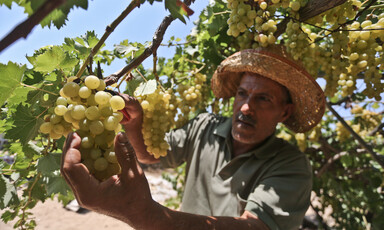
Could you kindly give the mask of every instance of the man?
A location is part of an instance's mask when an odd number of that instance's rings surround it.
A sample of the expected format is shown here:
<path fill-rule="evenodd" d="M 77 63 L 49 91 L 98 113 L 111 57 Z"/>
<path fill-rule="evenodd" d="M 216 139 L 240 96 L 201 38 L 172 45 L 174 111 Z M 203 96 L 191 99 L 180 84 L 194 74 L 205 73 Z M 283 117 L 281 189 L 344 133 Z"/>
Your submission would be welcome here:
<path fill-rule="evenodd" d="M 281 47 L 275 47 L 267 49 L 245 50 L 237 53 L 224 60 L 216 71 L 212 79 L 212 89 L 217 97 L 228 98 L 235 95 L 232 119 L 210 114 L 201 114 L 191 121 L 184 127 L 170 132 L 167 139 L 171 147 L 167 157 L 155 160 L 146 150 L 141 132 L 143 113 L 139 103 L 133 98 L 124 95 L 126 102 L 126 110 L 131 119 L 122 121 L 127 134 L 119 133 L 115 140 L 115 151 L 122 169 L 121 175 L 115 176 L 101 183 L 91 176 L 82 162 L 79 150 L 80 138 L 75 134 L 70 134 L 67 140 L 62 160 L 62 172 L 78 200 L 84 207 L 119 219 L 138 229 L 298 229 L 309 204 L 312 180 L 311 168 L 305 155 L 296 148 L 273 136 L 277 125 L 280 121 L 295 132 L 305 132 L 317 124 L 324 112 L 324 96 L 320 87 L 302 68 L 289 59 Z M 165 167 L 175 167 L 187 161 L 187 177 L 181 212 L 164 207 L 152 200 L 148 184 L 138 161 L 145 163 L 161 162 Z"/>

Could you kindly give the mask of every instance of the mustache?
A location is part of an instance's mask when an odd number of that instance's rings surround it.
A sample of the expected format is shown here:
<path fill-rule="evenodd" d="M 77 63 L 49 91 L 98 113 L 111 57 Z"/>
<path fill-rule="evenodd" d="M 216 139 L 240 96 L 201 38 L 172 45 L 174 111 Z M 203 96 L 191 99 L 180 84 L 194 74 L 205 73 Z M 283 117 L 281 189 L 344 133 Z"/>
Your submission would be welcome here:
<path fill-rule="evenodd" d="M 243 114 L 241 111 L 236 114 L 236 119 L 245 123 L 252 124 L 252 125 L 256 125 L 256 122 L 251 116 Z"/>

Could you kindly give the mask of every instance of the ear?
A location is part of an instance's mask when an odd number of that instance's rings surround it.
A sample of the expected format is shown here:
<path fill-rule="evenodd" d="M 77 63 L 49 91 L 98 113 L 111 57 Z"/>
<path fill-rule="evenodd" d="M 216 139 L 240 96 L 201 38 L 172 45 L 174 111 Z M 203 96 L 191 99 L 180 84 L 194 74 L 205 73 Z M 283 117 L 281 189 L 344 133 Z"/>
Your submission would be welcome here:
<path fill-rule="evenodd" d="M 285 104 L 283 107 L 282 113 L 281 116 L 280 122 L 284 122 L 286 120 L 290 117 L 294 110 L 294 104 L 290 103 L 289 104 Z"/>

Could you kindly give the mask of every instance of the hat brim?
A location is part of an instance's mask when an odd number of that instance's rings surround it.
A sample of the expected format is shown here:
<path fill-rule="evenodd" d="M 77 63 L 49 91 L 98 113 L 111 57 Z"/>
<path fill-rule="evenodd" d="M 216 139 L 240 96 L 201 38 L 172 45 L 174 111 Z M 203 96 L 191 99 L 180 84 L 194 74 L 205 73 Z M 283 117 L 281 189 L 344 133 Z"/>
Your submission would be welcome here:
<path fill-rule="evenodd" d="M 286 87 L 289 91 L 294 105 L 294 110 L 292 114 L 284 123 L 292 131 L 300 133 L 308 131 L 319 123 L 324 113 L 325 109 L 325 97 L 322 89 L 306 70 L 293 61 L 285 51 L 278 47 L 269 49 L 250 49 L 237 52 L 226 59 L 219 65 L 214 74 L 211 81 L 211 87 L 216 97 L 221 98 L 229 98 L 235 95 L 243 73 L 246 72 L 252 72 L 275 81 Z"/>

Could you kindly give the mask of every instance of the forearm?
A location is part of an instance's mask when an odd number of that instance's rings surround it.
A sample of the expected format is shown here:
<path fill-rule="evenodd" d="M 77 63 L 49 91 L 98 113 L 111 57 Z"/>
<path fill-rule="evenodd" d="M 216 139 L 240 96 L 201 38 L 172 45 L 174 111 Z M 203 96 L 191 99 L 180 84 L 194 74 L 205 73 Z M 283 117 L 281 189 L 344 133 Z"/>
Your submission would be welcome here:
<path fill-rule="evenodd" d="M 264 230 L 268 230 L 268 227 L 260 220 L 257 217 L 244 214 L 240 217 L 227 217 L 223 216 L 217 217 L 198 215 L 172 210 L 154 202 L 153 208 L 147 209 L 145 218 L 137 218 L 131 223 L 135 229 L 150 230 L 177 230 L 181 229 L 186 230 L 193 230 L 197 229 L 201 230 L 224 229 L 243 229 Z"/>

